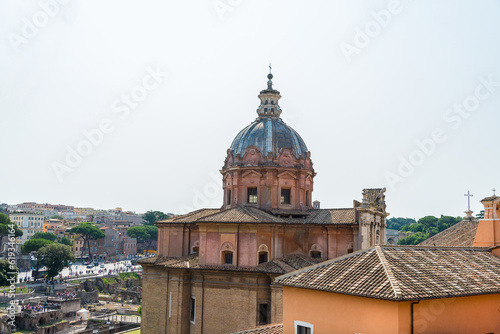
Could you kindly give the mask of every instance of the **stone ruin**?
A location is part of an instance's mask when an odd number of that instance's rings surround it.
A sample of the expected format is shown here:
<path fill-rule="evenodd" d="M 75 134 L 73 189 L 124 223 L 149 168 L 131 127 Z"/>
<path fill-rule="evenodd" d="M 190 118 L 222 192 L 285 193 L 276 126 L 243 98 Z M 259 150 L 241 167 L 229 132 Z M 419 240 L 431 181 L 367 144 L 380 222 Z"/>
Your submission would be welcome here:
<path fill-rule="evenodd" d="M 82 305 L 99 303 L 99 298 L 103 301 L 122 302 L 129 302 L 136 305 L 140 305 L 142 298 L 142 280 L 129 278 L 123 280 L 115 276 L 111 276 L 117 280 L 113 283 L 105 283 L 102 277 L 95 278 L 86 280 L 78 285 L 76 293 L 78 298 L 81 298 Z M 109 294 L 109 296 L 99 297 L 99 293 Z"/>

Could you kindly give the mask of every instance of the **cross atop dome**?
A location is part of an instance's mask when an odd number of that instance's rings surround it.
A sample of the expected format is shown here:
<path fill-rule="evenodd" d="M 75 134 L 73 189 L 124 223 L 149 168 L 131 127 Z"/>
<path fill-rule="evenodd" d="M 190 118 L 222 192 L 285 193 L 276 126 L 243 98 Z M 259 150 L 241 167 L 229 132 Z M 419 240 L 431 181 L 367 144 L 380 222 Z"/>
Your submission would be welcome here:
<path fill-rule="evenodd" d="M 257 110 L 259 117 L 272 117 L 279 118 L 281 114 L 281 109 L 278 104 L 278 101 L 281 97 L 280 92 L 272 88 L 273 81 L 272 83 L 273 74 L 271 72 L 272 68 L 270 63 L 269 65 L 269 73 L 267 76 L 268 79 L 267 84 L 267 89 L 261 91 L 258 97 L 261 101 L 261 103 Z"/>

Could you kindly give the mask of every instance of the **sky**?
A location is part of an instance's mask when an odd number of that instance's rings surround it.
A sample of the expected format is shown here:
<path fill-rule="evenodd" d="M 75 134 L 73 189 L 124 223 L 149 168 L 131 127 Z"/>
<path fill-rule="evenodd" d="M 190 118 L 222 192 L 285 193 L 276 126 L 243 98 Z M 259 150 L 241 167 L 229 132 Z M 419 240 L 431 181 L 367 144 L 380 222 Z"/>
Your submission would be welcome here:
<path fill-rule="evenodd" d="M 204 0 L 182 1 L 4 0 L 0 2 L 0 154 L 0 202 L 14 204 L 29 201 L 106 209 L 118 207 L 140 213 L 151 209 L 182 214 L 203 207 L 221 207 L 223 198 L 220 171 L 230 144 L 239 131 L 255 119 L 259 91 L 266 88 L 268 65 L 272 63 L 274 88 L 281 92 L 282 119 L 300 134 L 310 151 L 316 173 L 313 200 L 320 200 L 322 208 L 352 207 L 352 200 L 362 201 L 362 188 L 386 188 L 387 210 L 392 216 L 418 218 L 428 215 L 463 216 L 467 206 L 466 191 L 472 192 L 471 209 L 477 213 L 482 207 L 480 200 L 491 195 L 494 187 L 500 188 L 499 157 L 496 140 L 500 123 L 500 1 L 316 1 Z"/>

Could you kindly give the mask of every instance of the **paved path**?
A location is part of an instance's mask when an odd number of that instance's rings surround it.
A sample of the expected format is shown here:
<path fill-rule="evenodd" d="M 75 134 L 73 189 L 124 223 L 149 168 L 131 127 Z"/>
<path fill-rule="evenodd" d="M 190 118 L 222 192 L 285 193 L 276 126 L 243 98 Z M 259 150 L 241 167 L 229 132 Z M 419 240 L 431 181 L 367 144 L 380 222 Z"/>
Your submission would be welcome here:
<path fill-rule="evenodd" d="M 119 272 L 130 272 L 131 270 L 127 268 L 127 265 L 131 265 L 131 262 L 128 260 L 115 263 L 104 264 L 104 268 L 101 268 L 100 266 L 89 268 L 85 265 L 79 264 L 75 264 L 70 267 L 72 268 L 64 268 L 61 273 L 63 278 L 66 278 L 71 275 L 72 276 L 78 273 L 80 277 L 94 277 L 108 275 L 112 269 L 114 271 L 113 274 L 118 270 L 122 270 Z M 18 283 L 24 283 L 24 277 L 32 278 L 32 270 L 28 270 L 30 271 L 20 272 L 18 276 Z M 134 271 L 138 271 L 139 265 L 132 265 L 131 269 L 135 267 Z M 80 272 L 83 272 L 83 276 L 80 276 Z M 89 276 L 85 275 L 89 272 Z M 99 271 L 103 271 L 100 274 Z M 107 269 L 105 272 L 104 269 Z M 23 280 L 23 282 L 20 281 Z"/>

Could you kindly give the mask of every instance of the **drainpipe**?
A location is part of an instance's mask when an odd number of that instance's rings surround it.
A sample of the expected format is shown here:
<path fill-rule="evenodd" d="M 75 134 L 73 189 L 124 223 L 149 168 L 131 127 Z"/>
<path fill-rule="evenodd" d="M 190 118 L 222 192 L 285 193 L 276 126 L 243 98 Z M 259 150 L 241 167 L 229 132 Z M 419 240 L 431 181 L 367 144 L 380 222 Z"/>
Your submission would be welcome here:
<path fill-rule="evenodd" d="M 201 332 L 199 333 L 203 333 L 204 315 L 204 279 L 204 274 L 202 274 L 202 298 L 201 321 Z"/>
<path fill-rule="evenodd" d="M 191 239 L 191 225 L 188 225 L 188 250 L 187 255 L 190 255 L 191 253 L 191 246 L 190 248 L 191 241 L 190 243 Z"/>
<path fill-rule="evenodd" d="M 329 258 L 329 237 L 328 228 L 327 230 L 326 226 L 322 225 L 323 229 L 324 228 L 326 232 L 326 260 L 330 259 Z"/>
<path fill-rule="evenodd" d="M 239 234 L 240 224 L 238 224 L 237 233 L 237 242 L 236 240 L 237 245 L 235 246 L 237 246 L 236 253 L 237 251 L 236 258 L 236 268 L 238 268 L 239 262 Z"/>
<path fill-rule="evenodd" d="M 421 301 L 416 301 L 418 302 L 411 302 L 411 334 L 414 334 L 414 304 L 417 304 Z"/>

